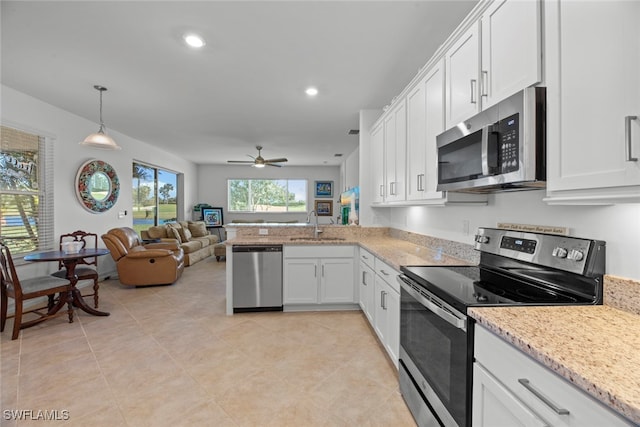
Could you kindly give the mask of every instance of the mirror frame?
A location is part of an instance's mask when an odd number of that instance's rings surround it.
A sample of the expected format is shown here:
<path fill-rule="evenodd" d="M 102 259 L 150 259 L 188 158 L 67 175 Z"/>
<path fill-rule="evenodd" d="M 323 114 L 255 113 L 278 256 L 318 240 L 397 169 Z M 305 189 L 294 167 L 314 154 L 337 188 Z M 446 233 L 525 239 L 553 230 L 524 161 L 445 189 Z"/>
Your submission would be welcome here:
<path fill-rule="evenodd" d="M 115 171 L 112 166 L 105 162 L 100 160 L 93 159 L 87 161 L 81 165 L 76 176 L 75 184 L 76 190 L 76 194 L 81 205 L 88 211 L 92 213 L 100 213 L 105 212 L 112 208 L 118 199 L 120 188 L 119 180 Z M 98 201 L 91 195 L 90 186 L 90 181 L 93 175 L 99 172 L 103 173 L 110 180 L 110 193 L 103 199 Z"/>

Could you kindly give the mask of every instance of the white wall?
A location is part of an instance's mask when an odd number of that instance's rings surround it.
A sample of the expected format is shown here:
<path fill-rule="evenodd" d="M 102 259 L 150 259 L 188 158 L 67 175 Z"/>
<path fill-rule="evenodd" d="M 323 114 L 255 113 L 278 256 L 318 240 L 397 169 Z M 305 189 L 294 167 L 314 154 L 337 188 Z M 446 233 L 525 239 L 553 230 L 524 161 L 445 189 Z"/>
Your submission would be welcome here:
<path fill-rule="evenodd" d="M 340 180 L 340 166 L 295 167 L 286 165 L 281 168 L 267 167 L 260 169 L 248 166 L 222 165 L 199 165 L 198 170 L 198 180 L 199 184 L 198 197 L 198 203 L 207 203 L 216 207 L 223 207 L 224 220 L 226 224 L 235 219 L 251 220 L 258 219 L 263 219 L 267 221 L 283 221 L 296 220 L 300 222 L 306 221 L 307 213 L 282 213 L 228 214 L 227 179 L 257 178 L 280 179 L 308 179 L 307 193 L 308 201 L 308 207 L 307 212 L 313 209 L 314 203 L 314 185 L 316 180 L 329 181 L 334 181 L 333 210 L 333 217 L 327 217 L 319 217 L 319 223 L 329 224 L 331 218 L 335 221 L 339 211 L 338 205 L 341 185 Z"/>
<path fill-rule="evenodd" d="M 190 219 L 191 209 L 197 198 L 197 168 L 195 164 L 154 147 L 151 141 L 147 143 L 131 138 L 107 127 L 108 132 L 123 149 L 119 151 L 111 151 L 79 146 L 78 144 L 89 134 L 97 131 L 99 124 L 90 121 L 12 89 L 3 85 L 1 89 L 1 120 L 3 125 L 18 128 L 54 138 L 54 177 L 55 209 L 54 230 L 55 236 L 78 229 L 95 232 L 99 235 L 114 227 L 132 226 L 132 161 L 137 160 L 184 174 L 184 211 L 178 214 Z M 95 214 L 88 212 L 80 205 L 75 192 L 75 179 L 77 171 L 83 162 L 93 158 L 108 162 L 116 170 L 120 183 L 120 194 L 114 207 L 105 213 Z M 56 266 L 39 263 L 22 268 L 30 274 L 44 274 Z M 113 270 L 113 262 L 108 256 L 100 258 L 101 272 Z M 118 218 L 118 211 L 126 211 L 127 215 L 123 219 Z"/>
<path fill-rule="evenodd" d="M 489 204 L 485 206 L 462 206 L 432 207 L 417 206 L 397 208 L 374 208 L 378 218 L 388 218 L 388 225 L 395 228 L 466 243 L 473 244 L 473 236 L 478 227 L 485 226 L 491 227 L 500 222 L 561 226 L 570 228 L 570 235 L 607 241 L 607 273 L 629 278 L 640 279 L 640 204 L 626 204 L 606 206 L 549 206 L 541 200 L 545 194 L 544 190 L 493 194 L 489 196 Z M 464 221 L 469 222 L 469 234 L 463 233 Z"/>

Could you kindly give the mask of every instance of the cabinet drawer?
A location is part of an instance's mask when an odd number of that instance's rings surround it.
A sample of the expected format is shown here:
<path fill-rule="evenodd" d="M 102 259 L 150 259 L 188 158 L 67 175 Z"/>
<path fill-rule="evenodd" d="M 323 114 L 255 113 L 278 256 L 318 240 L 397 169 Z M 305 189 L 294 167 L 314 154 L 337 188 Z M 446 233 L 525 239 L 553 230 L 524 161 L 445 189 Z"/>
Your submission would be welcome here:
<path fill-rule="evenodd" d="M 516 348 L 477 324 L 475 330 L 475 354 L 476 362 L 486 369 L 502 384 L 536 414 L 553 426 L 631 426 L 631 423 L 606 406 Z M 565 414 L 558 414 L 563 410 L 569 411 Z M 553 404 L 558 411 L 552 409 Z"/>
<path fill-rule="evenodd" d="M 353 258 L 354 254 L 354 247 L 347 245 L 293 245 L 289 246 L 285 245 L 283 251 L 284 258 Z"/>
<path fill-rule="evenodd" d="M 373 269 L 375 268 L 375 263 L 374 261 L 375 257 L 370 252 L 365 249 L 361 247 L 360 246 L 359 253 L 360 261 L 364 262 L 368 266 Z"/>
<path fill-rule="evenodd" d="M 381 277 L 392 289 L 399 293 L 400 291 L 400 286 L 396 278 L 400 273 L 398 272 L 392 267 L 383 261 L 376 257 L 374 269 L 377 275 Z"/>

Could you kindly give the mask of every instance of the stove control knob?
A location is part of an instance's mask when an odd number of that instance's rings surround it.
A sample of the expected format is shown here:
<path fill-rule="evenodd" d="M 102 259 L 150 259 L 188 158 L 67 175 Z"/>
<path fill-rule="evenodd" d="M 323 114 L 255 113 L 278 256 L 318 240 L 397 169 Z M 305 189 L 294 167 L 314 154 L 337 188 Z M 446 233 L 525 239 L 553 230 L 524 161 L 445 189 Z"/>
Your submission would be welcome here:
<path fill-rule="evenodd" d="M 567 258 L 571 260 L 577 261 L 581 261 L 583 259 L 584 255 L 582 251 L 573 249 L 570 251 L 569 252 Z"/>
<path fill-rule="evenodd" d="M 567 257 L 568 252 L 567 249 L 560 247 L 555 247 L 552 252 L 552 256 L 559 258 L 563 258 Z"/>
<path fill-rule="evenodd" d="M 475 236 L 475 241 L 479 243 L 483 243 L 484 244 L 489 243 L 489 239 L 490 240 L 488 236 L 480 235 L 479 234 Z"/>
<path fill-rule="evenodd" d="M 488 301 L 488 297 L 486 295 L 475 293 L 477 294 L 473 294 L 473 295 L 476 299 L 477 302 L 486 302 Z"/>

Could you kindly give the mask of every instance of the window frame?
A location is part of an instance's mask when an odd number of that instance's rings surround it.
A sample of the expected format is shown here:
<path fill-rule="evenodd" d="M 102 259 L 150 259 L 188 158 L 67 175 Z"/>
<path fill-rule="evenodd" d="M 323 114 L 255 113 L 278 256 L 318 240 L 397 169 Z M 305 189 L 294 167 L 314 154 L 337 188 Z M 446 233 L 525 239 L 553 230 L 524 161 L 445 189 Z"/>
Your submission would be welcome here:
<path fill-rule="evenodd" d="M 305 178 L 227 178 L 227 213 L 244 214 L 283 214 L 302 213 L 306 213 L 309 205 L 309 180 Z M 281 181 L 286 181 L 287 196 L 289 193 L 289 182 L 294 181 L 299 181 L 304 182 L 305 193 L 304 210 L 289 210 L 289 198 L 285 197 L 285 211 L 276 211 L 244 210 L 235 210 L 231 209 L 232 204 L 231 189 L 231 181 L 272 181 L 276 182 Z M 248 188 L 251 188 L 250 183 Z"/>
<path fill-rule="evenodd" d="M 182 189 L 180 185 L 181 173 L 170 169 L 154 165 L 142 161 L 132 160 L 132 205 L 135 209 L 138 206 L 135 200 L 135 191 L 136 187 L 134 187 L 136 178 L 133 175 L 136 165 L 152 170 L 153 174 L 154 192 L 153 197 L 154 209 L 153 224 L 143 223 L 136 224 L 135 210 L 132 211 L 133 217 L 132 223 L 134 230 L 139 231 L 146 229 L 152 226 L 161 225 L 161 217 L 159 213 L 162 199 L 161 190 L 162 187 L 159 187 L 159 178 L 160 172 L 168 173 L 175 175 L 175 213 L 176 217 L 165 220 L 163 223 L 179 220 L 180 204 L 181 193 Z"/>
<path fill-rule="evenodd" d="M 34 221 L 37 237 L 33 239 L 35 247 L 31 250 L 27 251 L 18 250 L 16 246 L 10 245 L 10 238 L 5 239 L 14 257 L 20 257 L 33 252 L 54 249 L 55 244 L 54 237 L 54 219 L 55 213 L 54 198 L 54 146 L 56 138 L 52 135 L 46 132 L 6 121 L 2 121 L 0 125 L 3 129 L 2 134 L 9 131 L 22 133 L 32 137 L 38 138 L 38 151 L 36 156 L 37 180 L 37 191 L 32 190 L 13 190 L 0 188 L 0 195 L 23 195 L 36 198 L 37 214 Z"/>

